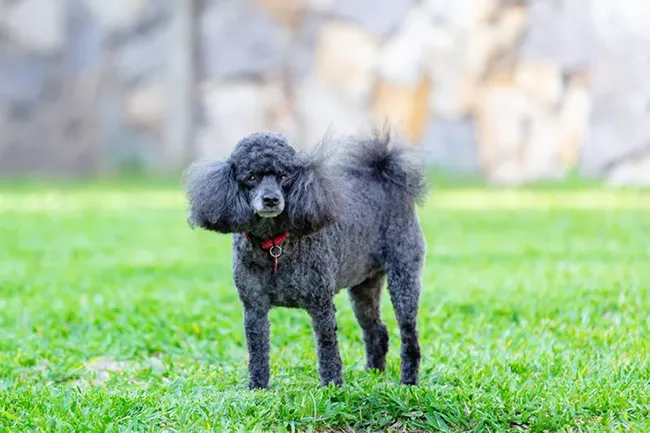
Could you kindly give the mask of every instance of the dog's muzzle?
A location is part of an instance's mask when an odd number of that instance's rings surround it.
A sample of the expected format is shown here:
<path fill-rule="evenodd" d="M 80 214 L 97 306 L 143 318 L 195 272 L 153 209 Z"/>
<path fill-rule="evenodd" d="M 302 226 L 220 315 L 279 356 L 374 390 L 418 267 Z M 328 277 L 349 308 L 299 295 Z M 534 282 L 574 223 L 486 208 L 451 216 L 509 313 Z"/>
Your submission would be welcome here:
<path fill-rule="evenodd" d="M 264 193 L 266 194 L 261 194 L 254 200 L 253 205 L 255 211 L 260 217 L 267 218 L 272 218 L 278 216 L 283 212 L 285 205 L 284 199 L 281 195 L 273 193 Z"/>

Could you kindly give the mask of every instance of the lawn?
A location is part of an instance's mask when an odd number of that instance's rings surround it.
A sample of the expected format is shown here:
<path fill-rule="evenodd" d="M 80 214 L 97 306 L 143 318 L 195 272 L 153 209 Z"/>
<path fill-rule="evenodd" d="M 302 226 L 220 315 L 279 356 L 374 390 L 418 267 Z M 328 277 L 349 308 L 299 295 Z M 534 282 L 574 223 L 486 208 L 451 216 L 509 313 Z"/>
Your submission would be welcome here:
<path fill-rule="evenodd" d="M 248 392 L 242 311 L 231 280 L 230 238 L 188 229 L 185 220 L 183 197 L 173 188 L 99 185 L 58 189 L 33 186 L 10 188 L 5 185 L 0 193 L 0 431 L 88 432 L 147 431 L 319 431 L 324 432 L 383 431 L 650 431 L 650 192 L 555 188 L 517 191 L 474 189 L 436 191 L 419 213 L 429 243 L 419 322 L 423 355 L 420 387 L 399 386 L 399 336 L 387 295 L 382 308 L 392 337 L 387 370 L 383 375 L 365 372 L 361 336 L 344 292 L 337 297 L 339 339 L 344 365 L 344 388 L 320 388 L 309 318 L 305 312 L 281 309 L 272 311 L 271 390 Z"/>

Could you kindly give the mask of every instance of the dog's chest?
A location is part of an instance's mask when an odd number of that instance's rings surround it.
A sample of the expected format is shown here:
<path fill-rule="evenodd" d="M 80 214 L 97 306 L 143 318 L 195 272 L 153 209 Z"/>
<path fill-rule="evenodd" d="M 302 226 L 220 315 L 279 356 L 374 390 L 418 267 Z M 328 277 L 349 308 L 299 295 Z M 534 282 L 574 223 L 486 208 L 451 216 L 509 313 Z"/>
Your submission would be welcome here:
<path fill-rule="evenodd" d="M 299 308 L 307 308 L 319 303 L 324 299 L 329 299 L 333 294 L 333 278 L 318 267 L 311 267 L 287 257 L 288 260 L 280 261 L 276 273 L 271 269 L 263 270 L 262 286 L 261 288 L 272 306 L 276 307 Z"/>
<path fill-rule="evenodd" d="M 304 307 L 304 303 L 301 297 L 296 296 L 296 293 L 293 293 L 281 290 L 277 290 L 276 288 L 271 288 L 267 293 L 270 304 L 275 307 L 298 308 Z"/>
<path fill-rule="evenodd" d="M 309 285 L 309 281 L 314 280 L 307 275 L 310 272 L 297 272 L 296 269 L 289 269 L 285 266 L 276 272 L 271 272 L 266 275 L 265 282 L 262 289 L 268 298 L 271 305 L 276 307 L 299 308 L 303 308 L 311 304 L 310 293 L 323 289 Z"/>
<path fill-rule="evenodd" d="M 334 293 L 336 279 L 334 270 L 321 255 L 316 256 L 307 251 L 287 247 L 279 257 L 276 270 L 273 257 L 258 250 L 248 249 L 244 250 L 235 258 L 236 270 L 236 279 L 247 298 L 259 296 L 267 301 L 272 307 L 303 308 L 309 308 L 330 301 Z"/>

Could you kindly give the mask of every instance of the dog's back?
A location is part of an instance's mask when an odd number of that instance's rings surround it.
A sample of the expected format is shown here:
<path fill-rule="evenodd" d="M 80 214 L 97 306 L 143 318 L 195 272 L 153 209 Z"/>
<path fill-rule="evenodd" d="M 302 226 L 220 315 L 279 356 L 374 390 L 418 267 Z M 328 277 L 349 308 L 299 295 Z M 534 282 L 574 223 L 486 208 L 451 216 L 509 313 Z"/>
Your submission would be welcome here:
<path fill-rule="evenodd" d="M 332 247 L 337 253 L 339 269 L 337 281 L 339 288 L 351 287 L 362 282 L 372 275 L 385 272 L 394 254 L 405 256 L 413 255 L 422 256 L 419 252 L 424 250 L 424 243 L 414 207 L 423 201 L 427 193 L 427 184 L 424 169 L 410 149 L 398 146 L 391 146 L 390 137 L 376 135 L 370 138 L 353 142 L 343 151 L 342 168 L 347 187 L 347 207 L 337 223 L 326 231 L 328 237 L 334 239 Z M 415 262 L 421 261 L 421 257 L 412 257 Z M 406 246 L 410 251 L 401 251 Z"/>

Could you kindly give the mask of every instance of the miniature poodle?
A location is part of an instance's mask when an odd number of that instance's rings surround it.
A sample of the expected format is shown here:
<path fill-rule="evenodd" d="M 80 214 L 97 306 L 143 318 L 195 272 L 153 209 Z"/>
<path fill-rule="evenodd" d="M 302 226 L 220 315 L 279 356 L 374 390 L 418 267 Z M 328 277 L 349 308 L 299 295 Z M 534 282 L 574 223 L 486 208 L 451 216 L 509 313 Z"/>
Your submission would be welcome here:
<path fill-rule="evenodd" d="M 409 154 L 409 149 L 392 145 L 389 134 L 374 134 L 366 138 L 352 138 L 333 152 L 324 151 L 326 145 L 311 151 L 297 151 L 281 134 L 255 133 L 238 142 L 229 158 L 223 161 L 195 163 L 185 173 L 185 187 L 189 204 L 189 225 L 211 231 L 233 234 L 233 277 L 244 311 L 244 327 L 249 355 L 248 368 L 250 389 L 269 387 L 269 310 L 274 307 L 302 308 L 310 314 L 317 347 L 318 371 L 322 385 L 342 385 L 342 364 L 337 339 L 334 298 L 341 289 L 347 288 L 355 316 L 362 330 L 368 369 L 384 370 L 390 335 L 380 316 L 380 296 L 385 280 L 396 316 L 401 338 L 401 384 L 417 385 L 421 354 L 417 326 L 421 278 L 425 253 L 425 241 L 414 207 L 426 197 L 427 185 L 422 167 Z"/>

